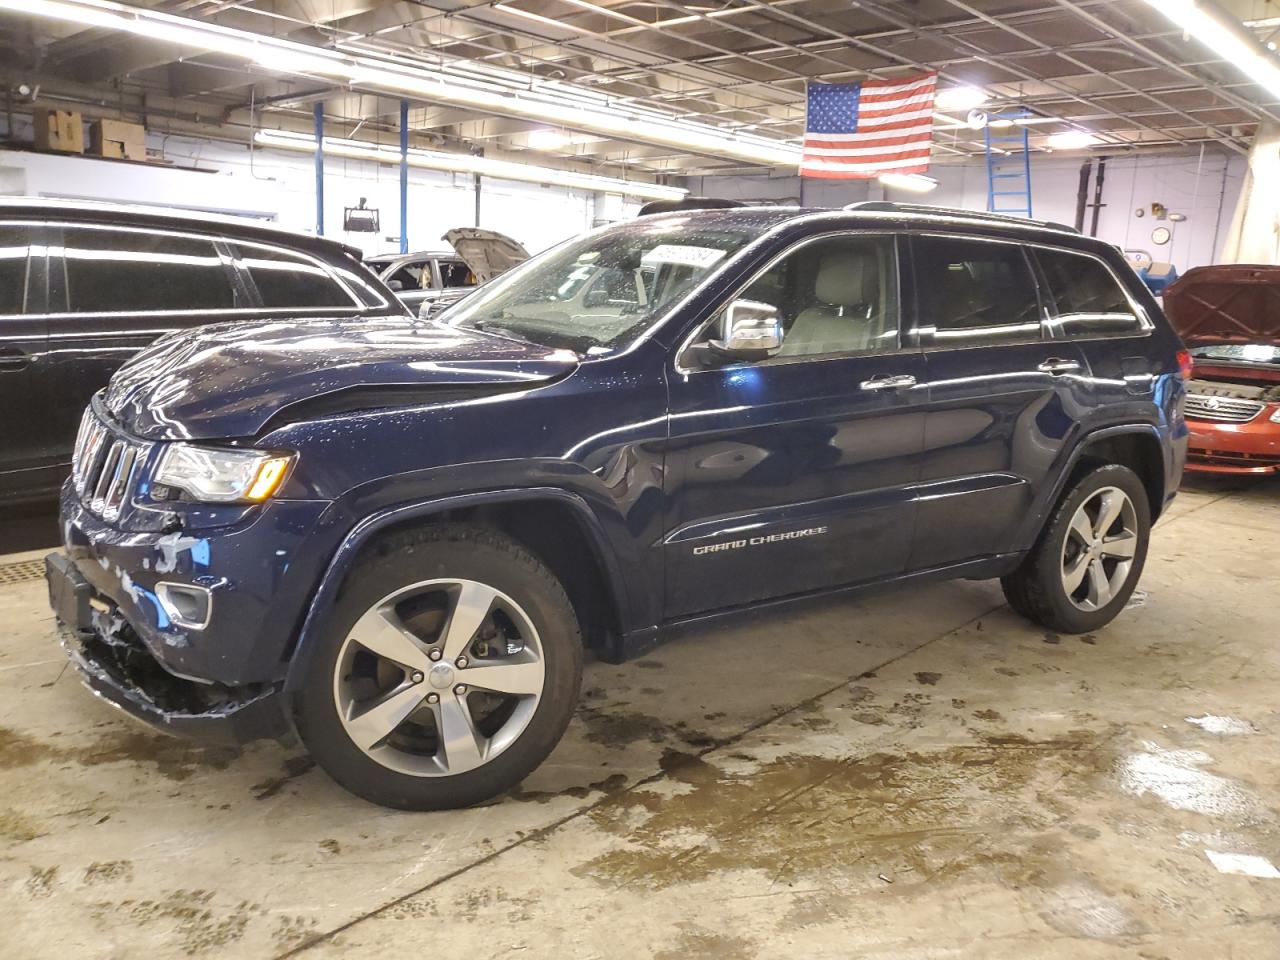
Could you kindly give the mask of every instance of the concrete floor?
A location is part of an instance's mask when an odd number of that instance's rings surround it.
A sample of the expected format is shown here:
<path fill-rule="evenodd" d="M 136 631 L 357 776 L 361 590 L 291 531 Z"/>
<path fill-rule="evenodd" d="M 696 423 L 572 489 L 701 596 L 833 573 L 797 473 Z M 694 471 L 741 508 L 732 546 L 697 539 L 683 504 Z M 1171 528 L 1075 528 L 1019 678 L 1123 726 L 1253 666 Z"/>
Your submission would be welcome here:
<path fill-rule="evenodd" d="M 1111 629 L 1086 638 L 1049 635 L 1009 613 L 994 583 L 953 583 L 826 604 L 682 638 L 627 666 L 589 665 L 580 713 L 554 757 L 509 799 L 470 811 L 417 815 L 380 810 L 344 794 L 297 752 L 266 743 L 239 752 L 195 746 L 146 732 L 91 698 L 62 664 L 40 581 L 0 588 L 0 825 L 0 956 L 7 957 L 510 957 L 1105 958 L 1280 957 L 1280 881 L 1222 871 L 1266 871 L 1264 861 L 1212 862 L 1208 853 L 1257 855 L 1280 867 L 1280 549 L 1280 484 L 1219 484 L 1185 492 L 1158 528 L 1140 595 Z"/>

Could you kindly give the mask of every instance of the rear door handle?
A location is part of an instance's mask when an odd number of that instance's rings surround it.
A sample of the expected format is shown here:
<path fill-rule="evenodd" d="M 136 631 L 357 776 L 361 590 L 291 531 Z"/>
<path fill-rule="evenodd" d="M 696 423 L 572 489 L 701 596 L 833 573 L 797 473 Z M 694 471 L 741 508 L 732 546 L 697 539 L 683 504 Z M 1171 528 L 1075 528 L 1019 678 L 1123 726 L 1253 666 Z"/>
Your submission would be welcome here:
<path fill-rule="evenodd" d="M 881 375 L 865 381 L 860 384 L 861 389 L 866 391 L 881 390 L 890 390 L 907 388 L 917 385 L 917 379 L 911 375 Z"/>
<path fill-rule="evenodd" d="M 27 366 L 31 358 L 27 353 L 17 348 L 0 348 L 0 372 L 14 372 Z"/>
<path fill-rule="evenodd" d="M 1077 361 L 1059 358 L 1050 358 L 1039 364 L 1037 369 L 1041 372 L 1048 373 L 1052 375 L 1058 375 L 1066 373 L 1079 371 L 1082 365 Z"/>

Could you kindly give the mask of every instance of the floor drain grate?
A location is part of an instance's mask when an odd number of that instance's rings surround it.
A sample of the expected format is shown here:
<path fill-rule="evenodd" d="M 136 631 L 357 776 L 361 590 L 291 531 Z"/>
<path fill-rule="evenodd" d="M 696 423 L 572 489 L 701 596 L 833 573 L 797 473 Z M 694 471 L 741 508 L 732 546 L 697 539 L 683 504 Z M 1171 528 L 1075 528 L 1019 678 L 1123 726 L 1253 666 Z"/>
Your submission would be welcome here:
<path fill-rule="evenodd" d="M 9 584 L 41 579 L 44 574 L 44 563 L 42 559 L 5 564 L 0 564 L 0 584 Z"/>

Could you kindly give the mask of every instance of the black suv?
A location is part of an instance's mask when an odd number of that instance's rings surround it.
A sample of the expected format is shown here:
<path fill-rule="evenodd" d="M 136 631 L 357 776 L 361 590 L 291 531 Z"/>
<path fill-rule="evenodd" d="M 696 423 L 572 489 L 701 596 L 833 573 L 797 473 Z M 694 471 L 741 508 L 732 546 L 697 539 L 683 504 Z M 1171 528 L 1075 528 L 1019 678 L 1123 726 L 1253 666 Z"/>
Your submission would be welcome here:
<path fill-rule="evenodd" d="M 165 729 L 240 739 L 296 733 L 335 780 L 377 803 L 416 809 L 469 805 L 513 786 L 551 752 L 575 709 L 585 648 L 612 662 L 650 648 L 673 626 L 752 606 L 892 581 L 1000 577 L 1013 608 L 1053 631 L 1097 631 L 1120 612 L 1141 574 L 1151 524 L 1175 494 L 1187 447 L 1182 402 L 1189 361 L 1151 296 L 1115 248 L 1051 224 L 888 204 L 859 204 L 841 211 L 758 208 L 674 211 L 600 229 L 545 253 L 493 281 L 433 322 L 400 318 L 343 322 L 294 319 L 209 327 L 156 344 L 125 366 L 85 412 L 62 508 L 66 553 L 48 559 L 51 599 L 85 682 L 114 704 Z"/>
<path fill-rule="evenodd" d="M 392 294 L 359 263 L 359 252 L 337 243 L 280 230 L 256 222 L 93 203 L 75 203 L 33 198 L 0 199 L 0 407 L 5 417 L 5 439 L 0 448 L 0 503 L 53 496 L 69 473 L 72 442 L 85 405 L 126 359 L 168 331 L 237 318 L 316 316 L 399 315 L 404 312 Z"/>

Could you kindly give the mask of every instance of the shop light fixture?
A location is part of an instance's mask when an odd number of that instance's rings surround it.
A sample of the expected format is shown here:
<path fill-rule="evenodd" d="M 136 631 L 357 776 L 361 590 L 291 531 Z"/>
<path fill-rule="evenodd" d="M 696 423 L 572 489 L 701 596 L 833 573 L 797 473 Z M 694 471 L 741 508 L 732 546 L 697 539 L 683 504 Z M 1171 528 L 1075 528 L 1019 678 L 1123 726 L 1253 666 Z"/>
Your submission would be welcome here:
<path fill-rule="evenodd" d="M 1066 150 L 1087 148 L 1102 142 L 1100 137 L 1095 134 L 1082 130 L 1071 130 L 1052 134 L 1047 138 L 1046 143 L 1049 148 Z"/>
<path fill-rule="evenodd" d="M 649 199 L 679 200 L 689 193 L 684 188 L 596 175 L 470 155 L 417 149 L 410 149 L 406 155 L 409 166 L 446 172 L 470 173 L 501 179 L 538 183 L 599 192 L 624 194 Z M 401 157 L 398 149 L 345 138 L 324 137 L 323 148 L 325 155 L 397 165 Z M 258 146 L 312 153 L 317 143 L 313 136 L 289 131 L 259 130 L 253 139 Z"/>
<path fill-rule="evenodd" d="M 878 176 L 879 183 L 887 187 L 917 193 L 926 193 L 936 189 L 939 183 L 936 179 L 919 174 L 909 174 L 888 173 Z"/>
<path fill-rule="evenodd" d="M 551 151 L 560 150 L 577 143 L 587 142 L 596 138 L 588 136 L 584 137 L 571 134 L 566 131 L 548 128 L 539 128 L 529 132 L 527 139 L 527 145 L 530 149 L 542 151 Z"/>
<path fill-rule="evenodd" d="M 1225 61 L 1243 72 L 1273 96 L 1280 97 L 1280 63 L 1244 26 L 1215 4 L 1201 0 L 1145 0 L 1148 4 L 1168 18 L 1188 35 L 1201 42 Z"/>
<path fill-rule="evenodd" d="M 985 92 L 977 88 L 969 86 L 963 86 L 939 90 L 935 98 L 935 109 L 944 112 L 953 112 L 968 111 L 983 105 L 988 102 L 989 98 Z"/>
<path fill-rule="evenodd" d="M 39 16 L 88 27 L 110 29 L 238 58 L 281 73 L 322 77 L 387 94 L 469 107 L 498 115 L 538 120 L 553 126 L 755 164 L 797 166 L 802 155 L 799 145 L 757 136 L 733 134 L 628 101 L 552 80 L 530 86 L 528 75 L 460 61 L 437 68 L 404 64 L 388 58 L 323 48 L 107 0 L 0 0 L 0 9 L 28 16 Z"/>

